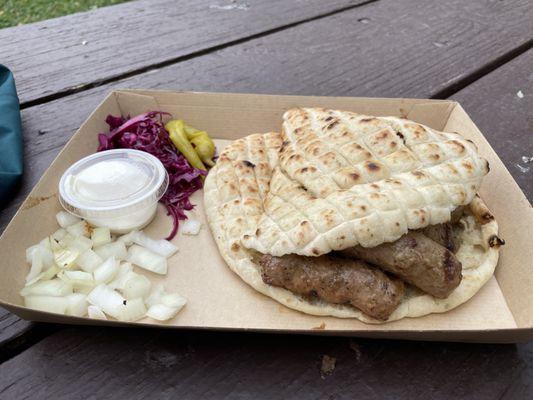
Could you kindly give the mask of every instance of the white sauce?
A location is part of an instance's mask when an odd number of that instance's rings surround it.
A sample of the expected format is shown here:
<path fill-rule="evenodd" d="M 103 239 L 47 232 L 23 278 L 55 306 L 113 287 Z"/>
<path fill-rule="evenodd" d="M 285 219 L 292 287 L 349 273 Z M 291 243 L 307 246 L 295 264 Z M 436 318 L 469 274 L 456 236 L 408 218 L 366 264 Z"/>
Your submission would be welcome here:
<path fill-rule="evenodd" d="M 118 149 L 95 154 L 79 161 L 66 171 L 60 183 L 61 202 L 68 211 L 85 219 L 93 226 L 108 227 L 115 233 L 125 233 L 135 229 L 140 229 L 147 225 L 154 217 L 157 209 L 157 202 L 164 192 L 167 183 L 166 172 L 159 160 L 149 154 L 130 149 Z"/>
<path fill-rule="evenodd" d="M 144 171 L 134 164 L 120 160 L 109 160 L 94 164 L 83 170 L 78 174 L 73 176 L 72 183 L 72 189 L 80 200 L 93 201 L 99 201 L 106 200 L 113 201 L 118 199 L 122 199 L 126 200 L 146 186 L 150 179 Z"/>

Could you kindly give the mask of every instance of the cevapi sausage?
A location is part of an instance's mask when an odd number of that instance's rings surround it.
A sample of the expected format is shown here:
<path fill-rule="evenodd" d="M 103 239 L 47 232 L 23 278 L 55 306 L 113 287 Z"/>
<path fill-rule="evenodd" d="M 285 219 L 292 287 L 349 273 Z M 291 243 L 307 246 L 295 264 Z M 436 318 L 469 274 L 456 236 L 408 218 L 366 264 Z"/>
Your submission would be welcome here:
<path fill-rule="evenodd" d="M 451 223 L 442 223 L 444 224 L 432 225 L 425 228 L 419 231 L 429 238 L 454 253 L 456 253 L 457 248 L 453 231 Z"/>
<path fill-rule="evenodd" d="M 316 295 L 320 298 L 330 303 L 341 304 L 349 303 L 370 316 L 385 321 L 397 307 L 404 295 L 404 283 L 394 277 L 390 277 L 381 271 L 361 261 L 327 255 L 319 257 L 306 257 L 294 255 L 279 257 L 264 254 L 259 261 L 263 281 L 267 284 L 284 288 L 302 295 Z"/>
<path fill-rule="evenodd" d="M 452 252 L 419 232 L 412 231 L 406 234 L 396 241 L 391 243 L 385 243 L 373 248 L 364 248 L 359 246 L 343 250 L 341 254 L 348 257 L 360 259 L 377 266 L 395 275 L 401 279 L 438 298 L 445 298 L 460 284 L 462 277 L 462 265 Z"/>

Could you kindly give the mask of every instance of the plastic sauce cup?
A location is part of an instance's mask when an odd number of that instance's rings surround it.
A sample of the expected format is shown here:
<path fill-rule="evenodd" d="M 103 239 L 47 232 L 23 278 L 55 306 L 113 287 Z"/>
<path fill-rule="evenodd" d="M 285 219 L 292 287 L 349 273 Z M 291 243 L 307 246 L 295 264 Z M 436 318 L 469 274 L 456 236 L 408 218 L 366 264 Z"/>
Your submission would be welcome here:
<path fill-rule="evenodd" d="M 130 149 L 116 149 L 96 153 L 82 159 L 70 166 L 60 179 L 59 186 L 59 200 L 64 209 L 74 215 L 84 219 L 90 224 L 97 227 L 107 227 L 114 233 L 126 233 L 132 230 L 140 229 L 149 224 L 155 216 L 157 208 L 157 203 L 166 191 L 169 183 L 168 175 L 162 163 L 155 157 L 148 153 Z"/>

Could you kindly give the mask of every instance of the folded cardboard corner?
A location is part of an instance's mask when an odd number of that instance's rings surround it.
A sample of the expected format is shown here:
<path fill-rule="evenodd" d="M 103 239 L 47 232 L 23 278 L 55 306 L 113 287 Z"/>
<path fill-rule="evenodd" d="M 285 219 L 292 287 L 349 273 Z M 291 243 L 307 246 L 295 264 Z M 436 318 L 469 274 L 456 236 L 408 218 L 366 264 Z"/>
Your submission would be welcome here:
<path fill-rule="evenodd" d="M 0 304 L 25 319 L 70 324 L 141 326 L 192 329 L 246 330 L 409 339 L 484 342 L 515 342 L 533 339 L 533 304 L 530 289 L 533 285 L 533 276 L 530 272 L 533 261 L 533 249 L 526 234 L 533 225 L 533 209 L 489 144 L 459 104 L 452 101 L 440 100 L 289 96 L 132 90 L 117 90 L 108 95 L 69 141 L 32 191 L 0 238 L 3 277 L 0 281 Z M 202 221 L 203 227 L 199 236 L 177 236 L 174 240 L 180 251 L 169 260 L 169 274 L 163 278 L 145 273 L 153 283 L 163 283 L 168 290 L 176 291 L 188 299 L 188 304 L 180 314 L 168 323 L 160 323 L 147 318 L 135 323 L 94 320 L 47 313 L 25 308 L 19 293 L 28 270 L 25 260 L 25 249 L 56 230 L 55 213 L 61 209 L 57 197 L 57 185 L 60 177 L 70 164 L 96 150 L 98 133 L 106 131 L 105 117 L 109 114 L 131 116 L 156 109 L 170 113 L 211 134 L 215 139 L 219 150 L 232 140 L 253 133 L 279 130 L 284 110 L 299 106 L 316 106 L 347 110 L 372 115 L 392 115 L 409 118 L 437 129 L 458 132 L 475 142 L 481 153 L 490 163 L 491 171 L 483 183 L 481 194 L 499 222 L 501 236 L 506 240 L 495 275 L 471 300 L 458 308 L 442 314 L 436 314 L 379 325 L 369 325 L 356 320 L 306 315 L 286 308 L 250 288 L 229 270 L 220 256 L 206 223 L 203 211 L 202 193 L 196 193 L 192 200 L 196 205 L 195 216 Z M 157 217 L 147 230 L 150 235 L 164 237 L 170 228 L 170 221 L 160 207 Z"/>

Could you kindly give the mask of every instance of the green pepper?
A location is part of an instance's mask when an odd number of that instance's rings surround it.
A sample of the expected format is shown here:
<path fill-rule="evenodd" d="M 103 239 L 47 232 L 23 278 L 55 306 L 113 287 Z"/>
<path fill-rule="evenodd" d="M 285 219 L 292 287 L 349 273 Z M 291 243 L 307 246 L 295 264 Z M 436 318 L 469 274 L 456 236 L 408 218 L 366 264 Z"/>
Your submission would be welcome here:
<path fill-rule="evenodd" d="M 170 138 L 176 147 L 185 157 L 193 167 L 202 170 L 206 170 L 206 168 L 192 145 L 189 140 L 185 131 L 185 123 L 181 120 L 171 120 L 165 124 L 165 128 L 168 132 Z"/>
<path fill-rule="evenodd" d="M 214 166 L 214 162 L 212 160 L 215 154 L 215 144 L 205 131 L 201 131 L 194 128 L 185 124 L 184 128 L 188 139 L 195 147 L 196 152 L 204 163 L 211 167 Z"/>

